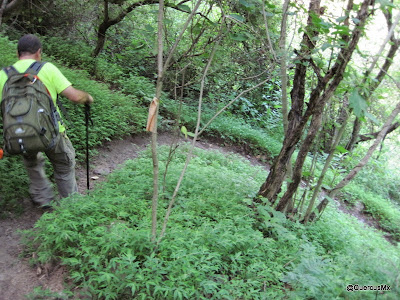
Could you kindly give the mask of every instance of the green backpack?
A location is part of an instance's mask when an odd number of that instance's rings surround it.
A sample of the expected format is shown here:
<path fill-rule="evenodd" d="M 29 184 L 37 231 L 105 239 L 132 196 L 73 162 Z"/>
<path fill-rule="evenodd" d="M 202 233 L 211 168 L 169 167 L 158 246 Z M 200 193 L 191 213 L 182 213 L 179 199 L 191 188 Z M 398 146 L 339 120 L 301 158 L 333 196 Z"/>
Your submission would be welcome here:
<path fill-rule="evenodd" d="M 24 73 L 20 73 L 12 66 L 3 69 L 8 77 L 3 89 L 1 107 L 3 122 L 3 131 L 5 151 L 9 155 L 20 154 L 30 154 L 48 150 L 54 147 L 58 140 L 59 134 L 58 121 L 60 117 L 55 106 L 50 94 L 44 84 L 39 79 L 37 75 L 42 67 L 46 63 L 34 62 Z"/>

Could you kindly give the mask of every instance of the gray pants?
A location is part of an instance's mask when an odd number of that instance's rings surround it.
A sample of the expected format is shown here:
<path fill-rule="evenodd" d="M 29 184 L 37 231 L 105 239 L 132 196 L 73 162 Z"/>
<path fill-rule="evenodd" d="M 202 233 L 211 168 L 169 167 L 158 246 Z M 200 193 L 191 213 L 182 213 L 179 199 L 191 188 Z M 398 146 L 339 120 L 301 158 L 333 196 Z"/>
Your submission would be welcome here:
<path fill-rule="evenodd" d="M 54 170 L 54 176 L 60 197 L 63 198 L 78 191 L 75 175 L 75 151 L 69 139 L 65 133 L 61 133 L 60 138 L 56 146 L 52 149 L 45 152 L 46 156 L 49 158 Z M 54 193 L 51 184 L 44 171 L 44 163 L 45 161 L 42 153 L 36 153 L 38 154 L 26 155 L 23 156 L 23 161 L 27 171 L 30 182 L 29 192 L 34 202 L 40 205 L 45 205 L 54 199 Z"/>

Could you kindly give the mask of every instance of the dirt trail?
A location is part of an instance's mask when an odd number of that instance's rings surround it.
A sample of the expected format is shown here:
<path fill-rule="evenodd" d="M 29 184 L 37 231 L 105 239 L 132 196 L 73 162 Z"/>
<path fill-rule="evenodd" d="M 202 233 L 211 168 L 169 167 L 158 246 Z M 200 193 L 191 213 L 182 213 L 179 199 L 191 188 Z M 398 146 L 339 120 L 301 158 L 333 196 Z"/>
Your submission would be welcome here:
<path fill-rule="evenodd" d="M 29 258 L 19 258 L 22 247 L 18 231 L 32 228 L 41 215 L 46 212 L 35 206 L 29 200 L 25 199 L 22 204 L 24 208 L 24 213 L 19 216 L 11 216 L 4 220 L 0 220 L 0 300 L 21 300 L 26 299 L 25 295 L 33 292 L 34 288 L 40 286 L 44 289 L 48 289 L 54 292 L 61 292 L 64 288 L 63 284 L 66 273 L 64 269 L 59 266 L 49 272 L 36 267 L 29 265 Z M 150 135 L 144 134 L 104 143 L 98 150 L 98 155 L 91 159 L 90 177 L 98 177 L 98 179 L 89 181 L 92 189 L 98 182 L 104 181 L 106 176 L 128 159 L 132 159 L 137 157 L 138 153 L 146 148 L 150 141 Z M 231 147 L 221 146 L 214 142 L 210 143 L 201 140 L 197 143 L 197 147 L 204 149 L 213 149 L 225 152 L 233 152 L 240 153 L 240 149 L 236 147 Z M 78 185 L 80 193 L 85 193 L 86 187 L 86 170 L 85 165 L 78 165 L 77 170 Z M 159 144 L 169 144 L 173 138 L 172 134 L 165 133 L 161 133 L 158 138 Z M 255 164 L 262 165 L 257 159 L 246 155 L 245 158 L 250 160 Z"/>

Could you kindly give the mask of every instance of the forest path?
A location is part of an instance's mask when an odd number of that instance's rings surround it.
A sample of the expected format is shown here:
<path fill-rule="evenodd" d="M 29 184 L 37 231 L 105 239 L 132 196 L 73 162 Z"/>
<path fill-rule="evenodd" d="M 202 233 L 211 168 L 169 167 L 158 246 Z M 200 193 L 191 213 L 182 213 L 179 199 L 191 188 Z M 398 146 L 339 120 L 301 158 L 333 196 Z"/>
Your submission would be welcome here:
<path fill-rule="evenodd" d="M 64 291 L 64 279 L 66 272 L 62 266 L 55 266 L 33 267 L 29 265 L 29 257 L 20 258 L 23 246 L 22 247 L 19 231 L 33 228 L 35 223 L 45 211 L 33 205 L 29 199 L 24 199 L 22 204 L 25 212 L 18 216 L 9 215 L 8 219 L 0 220 L 0 300 L 21 300 L 26 299 L 25 295 L 32 293 L 35 287 L 41 287 L 58 293 Z M 139 152 L 145 149 L 150 143 L 151 138 L 149 134 L 139 134 L 141 135 L 129 136 L 122 140 L 116 140 L 104 143 L 98 150 L 98 154 L 90 160 L 90 177 L 99 177 L 95 180 L 91 179 L 90 184 L 91 189 L 98 183 L 105 180 L 106 176 L 121 165 L 127 160 L 136 158 Z M 234 152 L 242 155 L 256 165 L 266 165 L 262 163 L 256 158 L 243 154 L 239 147 L 223 145 L 215 141 L 209 142 L 201 139 L 196 144 L 196 146 L 203 149 L 218 150 L 224 152 Z M 85 193 L 87 184 L 86 177 L 86 166 L 84 163 L 77 166 L 76 173 L 78 180 L 78 188 L 81 193 Z M 169 133 L 160 133 L 158 137 L 158 144 L 163 145 L 170 144 L 174 137 Z"/>

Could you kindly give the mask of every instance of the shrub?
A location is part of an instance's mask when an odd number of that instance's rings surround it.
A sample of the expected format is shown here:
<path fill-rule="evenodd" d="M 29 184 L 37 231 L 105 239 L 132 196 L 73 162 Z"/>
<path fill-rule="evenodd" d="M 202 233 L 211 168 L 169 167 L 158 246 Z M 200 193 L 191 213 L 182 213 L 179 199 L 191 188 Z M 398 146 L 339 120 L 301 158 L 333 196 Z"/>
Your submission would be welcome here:
<path fill-rule="evenodd" d="M 383 283 L 392 286 L 392 291 L 384 294 L 385 299 L 395 299 L 399 296 L 395 283 L 398 273 L 398 249 L 387 243 L 379 234 L 364 228 L 349 216 L 329 207 L 319 222 L 306 226 L 289 221 L 282 214 L 264 206 L 257 208 L 262 222 L 255 222 L 254 211 L 247 205 L 252 202 L 249 197 L 265 176 L 265 171 L 255 167 L 234 155 L 210 151 L 196 150 L 183 183 L 170 219 L 165 237 L 157 247 L 150 242 L 150 225 L 152 184 L 151 153 L 147 151 L 137 159 L 127 162 L 124 167 L 109 175 L 108 180 L 88 195 L 71 197 L 60 204 L 53 213 L 44 215 L 33 230 L 26 232 L 29 250 L 37 253 L 38 262 L 44 263 L 52 259 L 59 259 L 70 271 L 70 278 L 93 298 L 116 299 L 294 299 L 367 299 L 375 297 L 374 293 L 350 293 L 345 290 L 349 283 L 375 285 Z M 163 219 L 164 211 L 185 160 L 186 146 L 181 146 L 169 167 L 169 174 L 163 200 L 160 200 L 159 219 Z M 160 170 L 164 170 L 167 154 L 167 148 L 160 148 Z"/>

